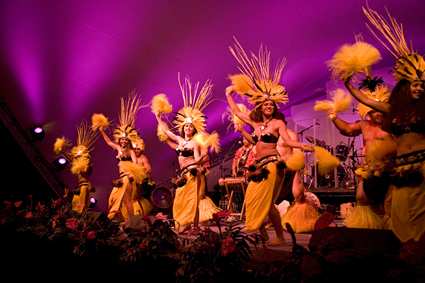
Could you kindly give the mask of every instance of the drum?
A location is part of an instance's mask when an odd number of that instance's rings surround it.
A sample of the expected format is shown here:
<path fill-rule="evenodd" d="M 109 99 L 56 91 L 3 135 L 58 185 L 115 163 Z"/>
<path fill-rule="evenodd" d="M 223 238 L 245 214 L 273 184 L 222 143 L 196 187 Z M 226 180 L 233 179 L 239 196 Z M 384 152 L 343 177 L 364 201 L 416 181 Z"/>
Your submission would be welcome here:
<path fill-rule="evenodd" d="M 155 207 L 163 209 L 167 209 L 171 207 L 172 207 L 172 202 L 173 202 L 172 198 L 172 194 L 170 190 L 164 187 L 158 187 L 153 190 L 151 194 L 151 201 Z"/>
<path fill-rule="evenodd" d="M 229 177 L 225 178 L 219 178 L 219 185 L 224 186 L 226 195 L 225 199 L 226 205 L 226 210 L 237 211 L 242 211 L 244 200 L 245 191 L 247 184 L 245 177 Z M 241 213 L 242 218 L 242 212 Z"/>
<path fill-rule="evenodd" d="M 345 161 L 346 160 L 348 156 L 349 150 L 348 146 L 344 144 L 340 144 L 335 147 L 335 153 L 336 157 L 338 157 L 341 161 Z"/>

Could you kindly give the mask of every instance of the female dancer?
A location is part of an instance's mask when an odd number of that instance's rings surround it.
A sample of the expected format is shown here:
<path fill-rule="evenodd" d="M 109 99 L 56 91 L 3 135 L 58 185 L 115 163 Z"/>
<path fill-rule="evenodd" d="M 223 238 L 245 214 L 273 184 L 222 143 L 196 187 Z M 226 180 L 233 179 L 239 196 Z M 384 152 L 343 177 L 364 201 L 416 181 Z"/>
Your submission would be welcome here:
<path fill-rule="evenodd" d="M 78 184 L 77 189 L 74 193 L 72 200 L 72 210 L 81 214 L 87 211 L 89 204 L 89 196 L 93 189 L 88 178 L 91 172 L 91 152 L 93 149 L 93 145 L 97 137 L 97 135 L 91 130 L 89 125 L 83 121 L 77 129 L 77 139 L 76 144 L 68 153 L 64 149 L 71 144 L 64 138 L 58 138 L 54 145 L 54 150 L 56 154 L 63 153 L 70 162 L 71 160 L 71 173 L 77 176 L 78 180 Z"/>
<path fill-rule="evenodd" d="M 149 212 L 149 207 L 143 208 L 143 203 L 138 199 L 137 184 L 141 184 L 147 176 L 146 168 L 142 165 L 137 163 L 137 157 L 132 147 L 131 140 L 135 141 L 139 138 L 135 126 L 136 117 L 138 112 L 141 108 L 141 101 L 139 97 L 133 94 L 127 99 L 121 98 L 121 110 L 119 116 L 119 123 L 113 133 L 114 141 L 111 140 L 104 130 L 105 126 L 109 123 L 98 123 L 99 120 L 108 120 L 101 114 L 97 114 L 93 115 L 92 120 L 93 128 L 98 129 L 106 144 L 117 151 L 117 156 L 120 175 L 120 178 L 114 182 L 114 187 L 109 197 L 108 218 L 113 219 L 117 219 L 126 221 L 131 217 L 135 215 L 145 215 Z"/>
<path fill-rule="evenodd" d="M 270 244 L 275 245 L 284 244 L 283 230 L 279 213 L 274 205 L 274 201 L 279 192 L 281 185 L 284 163 L 280 161 L 279 153 L 277 149 L 277 142 L 281 136 L 286 145 L 306 149 L 311 148 L 291 140 L 287 132 L 285 123 L 277 117 L 277 103 L 284 103 L 288 101 L 287 93 L 284 87 L 279 82 L 284 65 L 283 60 L 277 65 L 273 77 L 270 73 L 270 52 L 261 46 L 258 55 L 249 57 L 237 40 L 235 46 L 229 48 L 232 54 L 238 62 L 243 75 L 238 75 L 231 77 L 232 83 L 226 90 L 227 101 L 233 113 L 254 129 L 255 139 L 256 164 L 253 170 L 245 196 L 246 214 L 246 231 L 255 231 L 259 229 L 265 237 L 264 221 L 268 215 L 274 227 L 277 236 Z M 255 105 L 255 109 L 248 115 L 241 112 L 231 96 L 233 92 L 248 96 L 249 102 Z"/>
<path fill-rule="evenodd" d="M 180 168 L 179 176 L 176 183 L 177 187 L 173 205 L 173 217 L 176 223 L 176 230 L 181 233 L 193 223 L 196 228 L 198 223 L 211 219 L 213 213 L 220 211 L 210 199 L 204 195 L 205 189 L 205 172 L 204 167 L 207 155 L 205 149 L 197 140 L 195 135 L 205 135 L 205 117 L 202 112 L 209 103 L 212 86 L 210 80 L 205 83 L 198 93 L 199 82 L 193 86 L 187 77 L 182 84 L 179 76 L 178 80 L 184 103 L 184 107 L 178 112 L 174 122 L 180 134 L 176 134 L 169 130 L 166 124 L 161 118 L 160 111 L 153 111 L 156 115 L 159 125 L 159 131 L 166 135 L 165 140 L 170 147 L 176 150 Z"/>

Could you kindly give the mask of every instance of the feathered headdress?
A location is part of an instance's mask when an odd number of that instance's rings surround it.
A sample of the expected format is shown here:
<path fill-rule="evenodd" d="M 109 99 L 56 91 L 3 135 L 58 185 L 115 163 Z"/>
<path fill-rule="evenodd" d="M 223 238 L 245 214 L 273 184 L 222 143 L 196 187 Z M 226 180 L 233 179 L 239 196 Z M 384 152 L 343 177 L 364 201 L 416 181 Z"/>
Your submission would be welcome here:
<path fill-rule="evenodd" d="M 237 61 L 239 65 L 238 68 L 240 70 L 241 74 L 230 76 L 234 90 L 241 95 L 247 96 L 250 103 L 258 106 L 268 99 L 276 103 L 288 103 L 288 96 L 285 87 L 280 82 L 281 76 L 287 60 L 284 58 L 278 62 L 272 74 L 271 71 L 271 53 L 266 47 L 260 46 L 257 56 L 253 53 L 249 56 L 235 37 L 234 39 L 234 46 L 229 47 L 231 53 Z"/>
<path fill-rule="evenodd" d="M 120 138 L 126 138 L 131 140 L 135 140 L 138 138 L 138 134 L 135 128 L 136 117 L 138 112 L 142 107 L 141 99 L 134 90 L 132 91 L 127 99 L 121 98 L 121 107 L 119 115 L 119 123 L 116 128 L 113 132 L 113 137 L 114 135 L 115 142 L 118 142 Z"/>
<path fill-rule="evenodd" d="M 381 78 L 375 77 L 376 78 L 367 77 L 360 85 L 360 91 L 367 96 L 367 97 L 376 101 L 388 103 L 390 95 L 390 91 Z M 357 104 L 357 111 L 363 120 L 366 116 L 373 109 L 361 103 Z"/>
<path fill-rule="evenodd" d="M 363 7 L 363 12 L 368 19 L 370 24 L 375 27 L 376 30 L 381 33 L 381 37 L 377 35 L 377 34 L 373 28 L 367 24 L 368 28 L 377 39 L 397 60 L 394 69 L 394 74 L 397 80 L 405 79 L 409 81 L 425 80 L 425 61 L 423 57 L 413 50 L 413 48 L 408 46 L 405 38 L 402 24 L 400 24 L 392 17 L 388 11 L 387 12 L 388 21 L 377 12 L 367 7 Z"/>
<path fill-rule="evenodd" d="M 87 122 L 83 121 L 77 129 L 77 134 L 76 145 L 72 147 L 70 151 L 66 151 L 67 147 L 71 146 L 71 143 L 63 137 L 61 138 L 57 138 L 54 145 L 54 152 L 57 154 L 63 154 L 67 159 L 71 161 L 71 172 L 76 175 L 87 172 L 90 166 L 91 157 L 90 154 L 92 152 L 94 143 L 97 137 L 96 133 L 92 131 L 91 126 Z"/>
<path fill-rule="evenodd" d="M 186 123 L 192 124 L 198 132 L 205 132 L 205 116 L 202 112 L 205 108 L 211 101 L 211 93 L 213 85 L 210 80 L 206 81 L 199 91 L 200 82 L 196 82 L 193 86 L 189 78 L 187 76 L 182 83 L 180 78 L 180 74 L 178 74 L 178 80 L 183 100 L 183 108 L 179 110 L 174 121 L 173 121 L 181 133 L 181 131 Z"/>
<path fill-rule="evenodd" d="M 135 138 L 137 139 L 132 140 L 132 146 L 135 150 L 137 148 L 141 150 L 142 151 L 144 151 L 145 147 L 145 144 L 143 139 L 139 137 Z"/>

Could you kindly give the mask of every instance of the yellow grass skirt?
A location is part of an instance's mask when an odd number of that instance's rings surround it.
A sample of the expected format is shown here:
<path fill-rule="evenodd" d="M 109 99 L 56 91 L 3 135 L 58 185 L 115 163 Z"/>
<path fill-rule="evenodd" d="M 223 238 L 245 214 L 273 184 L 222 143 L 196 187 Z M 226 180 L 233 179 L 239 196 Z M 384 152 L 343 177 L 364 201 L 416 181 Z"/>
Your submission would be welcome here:
<path fill-rule="evenodd" d="M 425 182 L 423 181 L 418 187 L 409 187 L 393 188 L 392 191 L 391 222 L 391 228 L 398 238 L 403 242 L 405 242 L 411 239 L 418 241 L 425 232 Z"/>
<path fill-rule="evenodd" d="M 247 231 L 255 231 L 259 229 L 268 215 L 271 207 L 274 203 L 274 199 L 276 195 L 278 195 L 281 184 L 283 174 L 277 174 L 278 168 L 277 170 L 276 162 L 271 162 L 264 166 L 269 172 L 267 178 L 258 183 L 253 181 L 249 182 L 246 192 L 245 198 L 246 212 L 246 219 L 245 226 Z"/>
<path fill-rule="evenodd" d="M 140 183 L 147 177 L 146 172 L 142 166 L 133 163 L 129 161 L 122 161 L 119 163 L 120 173 L 122 177 L 122 185 L 119 187 L 114 187 L 109 197 L 108 204 L 108 218 L 113 219 L 119 212 L 124 220 L 127 220 L 131 214 L 144 216 L 149 214 L 152 209 L 152 206 L 148 200 L 141 197 L 136 199 L 134 196 L 139 195 L 135 192 L 138 190 L 136 182 Z M 130 183 L 130 176 L 134 180 Z M 131 212 L 128 211 L 130 208 Z"/>
<path fill-rule="evenodd" d="M 87 209 L 88 205 L 88 198 L 89 196 L 90 186 L 88 182 L 79 186 L 79 195 L 74 195 L 72 201 L 72 210 L 76 212 L 81 214 L 83 211 Z"/>
<path fill-rule="evenodd" d="M 194 222 L 196 219 L 198 212 L 199 196 L 199 184 L 200 176 L 194 176 L 189 172 L 185 174 L 187 180 L 185 185 L 176 189 L 173 206 L 173 217 L 175 221 L 176 229 L 179 231 L 185 226 Z"/>
<path fill-rule="evenodd" d="M 282 224 L 284 228 L 286 223 L 289 223 L 295 232 L 298 233 L 313 232 L 315 224 L 319 216 L 317 209 L 310 204 L 306 202 L 296 202 L 291 206 L 290 206 L 287 212 L 282 219 Z"/>
<path fill-rule="evenodd" d="M 377 229 L 384 229 L 384 222 L 383 218 L 378 215 L 373 211 L 369 205 L 361 205 L 358 204 L 351 210 L 350 214 L 346 218 L 344 222 L 346 227 L 351 228 Z"/>

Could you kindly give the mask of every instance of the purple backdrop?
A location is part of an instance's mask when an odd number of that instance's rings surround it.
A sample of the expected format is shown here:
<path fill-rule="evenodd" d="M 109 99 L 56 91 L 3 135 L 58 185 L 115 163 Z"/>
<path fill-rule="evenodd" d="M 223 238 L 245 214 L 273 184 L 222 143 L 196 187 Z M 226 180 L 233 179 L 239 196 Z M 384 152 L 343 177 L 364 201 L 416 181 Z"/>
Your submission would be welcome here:
<path fill-rule="evenodd" d="M 193 80 L 212 79 L 215 86 L 213 92 L 216 101 L 205 111 L 209 118 L 208 129 L 220 131 L 225 145 L 235 136 L 226 132 L 220 116 L 225 108 L 224 89 L 228 84 L 227 75 L 237 71 L 235 62 L 228 51 L 234 34 L 246 49 L 257 50 L 261 42 L 269 47 L 274 59 L 286 56 L 288 63 L 282 79 L 289 92 L 290 104 L 283 109 L 289 114 L 289 106 L 323 95 L 329 76 L 325 63 L 342 43 L 352 42 L 355 34 L 363 33 L 365 39 L 381 49 L 384 58 L 378 67 L 389 68 L 394 61 L 370 35 L 364 24 L 365 18 L 361 12 L 362 1 L 355 0 L 311 1 L 163 1 L 159 0 L 145 1 L 36 1 L 2 0 L 0 4 L 0 66 L 1 74 L 0 91 L 25 127 L 38 123 L 49 124 L 48 135 L 40 147 L 48 159 L 53 159 L 50 146 L 58 135 L 75 138 L 75 126 L 83 119 L 89 119 L 93 112 L 102 112 L 114 120 L 119 109 L 119 96 L 125 96 L 132 88 L 138 88 L 146 104 L 158 92 L 167 93 L 176 110 L 181 106 L 180 94 L 177 82 L 177 72 L 190 75 Z M 425 51 L 425 34 L 423 30 L 425 15 L 425 2 L 421 0 L 391 1 L 370 0 L 368 5 L 383 12 L 384 5 L 405 25 L 407 40 L 413 40 L 414 47 L 420 52 Z M 155 129 L 156 123 L 148 107 L 140 113 L 137 124 L 146 143 L 146 152 L 152 162 L 155 179 L 165 182 L 173 175 L 172 164 L 176 156 L 167 146 L 158 142 Z M 100 139 L 94 152 L 94 168 L 93 183 L 98 189 L 98 197 L 105 200 L 110 188 L 110 181 L 117 173 L 113 152 Z"/>

